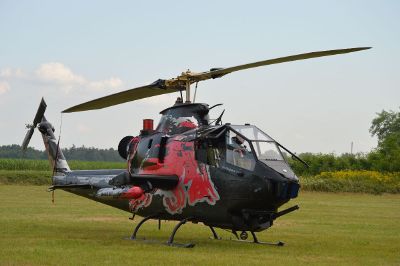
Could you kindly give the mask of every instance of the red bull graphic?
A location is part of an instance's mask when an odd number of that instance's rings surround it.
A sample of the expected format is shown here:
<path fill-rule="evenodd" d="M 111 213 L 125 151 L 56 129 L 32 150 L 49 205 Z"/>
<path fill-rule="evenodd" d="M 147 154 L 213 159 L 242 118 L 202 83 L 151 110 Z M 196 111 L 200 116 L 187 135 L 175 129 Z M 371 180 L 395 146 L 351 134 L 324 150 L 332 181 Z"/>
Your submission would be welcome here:
<path fill-rule="evenodd" d="M 184 121 L 179 123 L 178 126 L 180 128 L 192 129 L 197 127 L 197 121 L 192 121 L 188 119 L 189 120 Z"/>
<path fill-rule="evenodd" d="M 137 212 L 139 209 L 148 207 L 151 204 L 152 200 L 152 194 L 148 193 L 144 193 L 146 194 L 142 194 L 139 198 L 133 199 L 129 201 L 129 208 L 131 212 Z"/>
<path fill-rule="evenodd" d="M 157 163 L 158 158 L 148 158 L 143 161 L 144 165 L 152 164 L 140 170 L 139 174 L 175 175 L 179 177 L 178 185 L 173 190 L 156 190 L 153 194 L 163 196 L 163 204 L 168 212 L 171 214 L 181 213 L 187 205 L 193 206 L 200 202 L 206 202 L 213 206 L 220 197 L 210 177 L 209 171 L 206 165 L 195 160 L 194 146 L 194 142 L 182 142 L 178 140 L 179 136 L 170 140 L 166 147 L 167 152 L 163 164 Z M 152 193 L 146 193 L 143 197 L 129 201 L 131 208 L 134 211 L 147 206 L 151 203 L 152 197 Z"/>
<path fill-rule="evenodd" d="M 159 125 L 162 125 L 158 130 L 167 134 L 179 134 L 191 129 L 197 128 L 199 125 L 199 123 L 196 118 L 192 116 L 190 117 L 182 117 L 176 118 L 169 115 L 167 115 L 162 118 L 162 120 Z"/>

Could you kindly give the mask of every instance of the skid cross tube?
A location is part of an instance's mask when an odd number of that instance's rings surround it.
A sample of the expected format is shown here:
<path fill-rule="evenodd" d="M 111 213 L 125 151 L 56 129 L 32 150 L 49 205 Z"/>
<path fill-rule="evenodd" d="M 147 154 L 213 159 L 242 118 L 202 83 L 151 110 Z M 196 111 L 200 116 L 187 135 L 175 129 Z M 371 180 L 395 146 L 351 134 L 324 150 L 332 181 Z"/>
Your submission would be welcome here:
<path fill-rule="evenodd" d="M 238 235 L 236 230 L 232 230 L 232 234 L 235 236 L 237 240 L 241 240 L 240 239 Z"/>
<path fill-rule="evenodd" d="M 174 243 L 174 237 L 178 229 L 189 220 L 192 218 L 186 218 L 182 220 L 181 220 L 174 228 L 172 233 L 167 243 L 168 246 L 173 246 L 189 248 L 193 248 L 195 245 L 196 244 L 190 243 L 186 244 L 182 244 Z"/>
<path fill-rule="evenodd" d="M 209 226 L 209 227 L 213 234 L 213 238 L 217 240 L 221 240 L 221 239 L 218 235 L 215 230 L 212 226 Z"/>
<path fill-rule="evenodd" d="M 136 236 L 139 229 L 147 220 L 152 219 L 158 216 L 158 214 L 154 214 L 149 216 L 148 216 L 141 220 L 135 228 L 133 233 L 131 237 L 129 238 L 132 240 L 136 239 Z"/>

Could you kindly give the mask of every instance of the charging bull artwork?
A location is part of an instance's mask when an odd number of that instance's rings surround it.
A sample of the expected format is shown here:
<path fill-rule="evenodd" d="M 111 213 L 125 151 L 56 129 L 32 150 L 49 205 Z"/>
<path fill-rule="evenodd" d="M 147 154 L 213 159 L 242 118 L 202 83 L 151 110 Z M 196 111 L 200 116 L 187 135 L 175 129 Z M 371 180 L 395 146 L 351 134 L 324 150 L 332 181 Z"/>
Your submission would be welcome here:
<path fill-rule="evenodd" d="M 162 111 L 158 126 L 154 129 L 152 119 L 143 119 L 143 128 L 139 135 L 123 137 L 118 146 L 118 152 L 127 162 L 127 169 L 97 170 L 71 170 L 54 135 L 54 129 L 44 116 L 47 105 L 42 99 L 32 125 L 28 126 L 28 130 L 22 146 L 26 149 L 35 129 L 39 130 L 42 135 L 53 173 L 51 191 L 59 189 L 85 197 L 131 213 L 144 217 L 137 225 L 130 239 L 136 240 L 138 231 L 144 222 L 150 219 L 157 219 L 161 226 L 161 220 L 172 220 L 179 221 L 166 244 L 193 248 L 194 244 L 178 244 L 174 242 L 175 233 L 185 222 L 202 223 L 209 227 L 215 239 L 219 239 L 215 227 L 229 230 L 240 240 L 246 240 L 250 231 L 254 243 L 261 243 L 254 233 L 269 229 L 277 218 L 298 209 L 297 205 L 278 211 L 280 207 L 298 195 L 299 187 L 299 180 L 286 161 L 284 153 L 308 165 L 293 153 L 257 127 L 249 124 L 237 125 L 222 122 L 223 111 L 212 121 L 209 117 L 210 111 L 221 104 L 210 107 L 206 104 L 192 102 L 191 95 L 191 84 L 210 79 L 215 79 L 236 71 L 286 62 L 353 52 L 370 48 L 362 47 L 305 53 L 226 68 L 213 68 L 208 71 L 195 73 L 188 70 L 175 78 L 164 80 L 160 79 L 148 85 L 121 92 L 100 98 L 75 106 L 63 111 L 67 113 L 99 109 L 131 101 L 168 93 L 180 93 L 179 97 L 174 105 Z M 186 92 L 186 102 L 182 98 L 182 91 Z M 274 245 L 284 245 L 280 241 Z M 241 231 L 240 236 L 236 232 Z"/>
<path fill-rule="evenodd" d="M 162 196 L 163 200 L 163 204 L 167 212 L 171 214 L 181 213 L 183 208 L 188 204 L 192 206 L 199 202 L 206 202 L 211 205 L 214 205 L 219 198 L 218 192 L 216 190 L 212 181 L 206 164 L 195 161 L 193 142 L 184 142 L 173 139 L 166 145 L 166 154 L 163 165 L 159 168 L 155 170 L 150 170 L 145 168 L 139 172 L 142 174 L 174 175 L 178 176 L 178 185 L 171 190 L 156 190 L 154 194 Z M 149 193 L 148 198 L 146 198 L 146 202 L 151 201 L 151 195 L 154 193 Z"/>

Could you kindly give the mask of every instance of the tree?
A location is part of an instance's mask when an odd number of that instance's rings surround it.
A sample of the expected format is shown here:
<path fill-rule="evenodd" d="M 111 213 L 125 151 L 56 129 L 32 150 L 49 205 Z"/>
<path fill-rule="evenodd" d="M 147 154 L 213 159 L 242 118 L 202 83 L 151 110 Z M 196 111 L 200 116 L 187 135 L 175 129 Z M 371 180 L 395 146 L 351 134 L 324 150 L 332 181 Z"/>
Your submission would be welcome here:
<path fill-rule="evenodd" d="M 383 110 L 381 113 L 377 113 L 377 117 L 373 119 L 372 124 L 369 130 L 372 136 L 377 136 L 378 140 L 378 146 L 375 151 L 370 153 L 369 159 L 372 161 L 373 165 L 376 170 L 395 171 L 400 171 L 400 112 L 388 111 Z"/>
<path fill-rule="evenodd" d="M 380 113 L 377 113 L 377 117 L 373 119 L 372 124 L 369 130 L 372 136 L 377 136 L 378 138 L 378 142 L 386 141 L 385 140 L 389 135 L 396 134 L 400 133 L 400 112 L 395 112 L 391 110 L 388 112 L 384 110 Z"/>

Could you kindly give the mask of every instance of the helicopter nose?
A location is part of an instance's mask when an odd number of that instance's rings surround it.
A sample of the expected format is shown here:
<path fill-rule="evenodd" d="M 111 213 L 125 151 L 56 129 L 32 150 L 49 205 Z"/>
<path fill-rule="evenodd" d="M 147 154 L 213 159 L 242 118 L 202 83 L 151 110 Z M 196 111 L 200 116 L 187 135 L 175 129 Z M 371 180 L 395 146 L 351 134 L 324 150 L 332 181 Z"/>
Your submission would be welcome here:
<path fill-rule="evenodd" d="M 273 190 L 274 191 L 276 192 L 275 195 L 278 199 L 285 200 L 287 200 L 292 199 L 297 197 L 300 188 L 300 184 L 298 182 L 292 181 L 277 181 L 279 182 L 275 182 Z"/>

